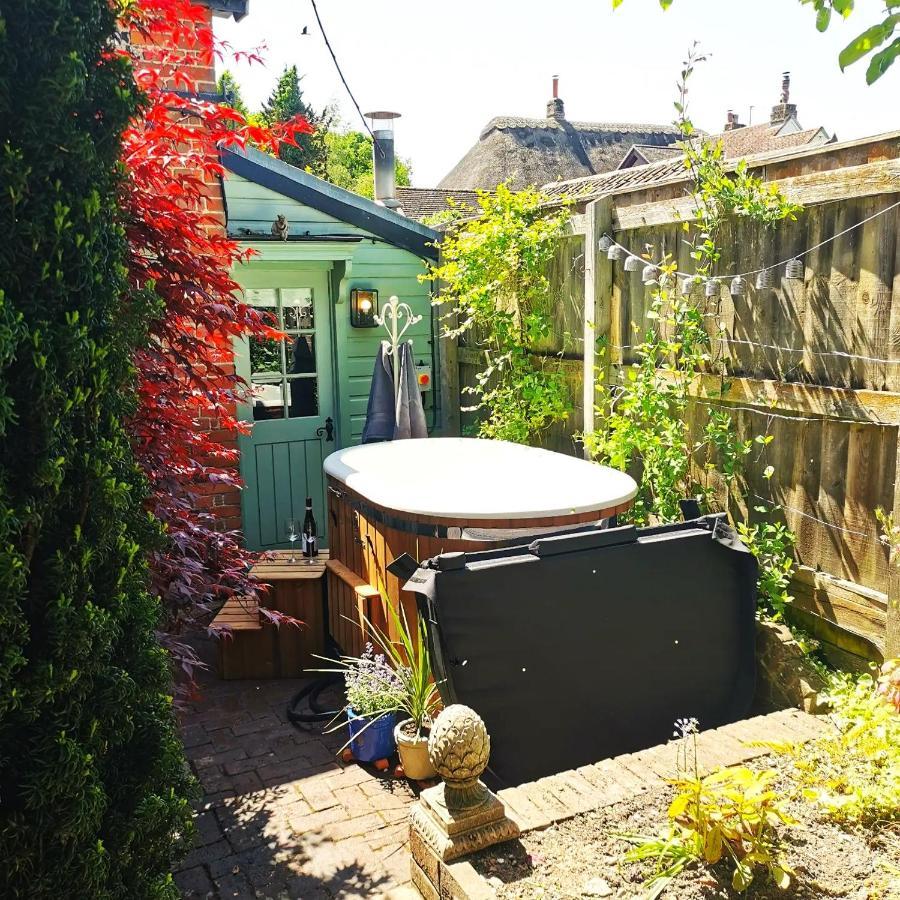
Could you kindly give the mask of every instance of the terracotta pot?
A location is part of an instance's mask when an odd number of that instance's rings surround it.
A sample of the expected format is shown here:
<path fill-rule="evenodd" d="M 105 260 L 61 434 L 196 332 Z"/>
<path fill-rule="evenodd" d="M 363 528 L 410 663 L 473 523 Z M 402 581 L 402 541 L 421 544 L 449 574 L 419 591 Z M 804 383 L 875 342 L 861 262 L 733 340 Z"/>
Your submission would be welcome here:
<path fill-rule="evenodd" d="M 413 780 L 421 780 L 433 778 L 438 774 L 429 760 L 428 751 L 428 729 L 424 729 L 421 736 L 410 735 L 404 731 L 404 725 L 411 722 L 411 719 L 406 719 L 396 725 L 394 734 L 401 763 L 406 777 Z"/>

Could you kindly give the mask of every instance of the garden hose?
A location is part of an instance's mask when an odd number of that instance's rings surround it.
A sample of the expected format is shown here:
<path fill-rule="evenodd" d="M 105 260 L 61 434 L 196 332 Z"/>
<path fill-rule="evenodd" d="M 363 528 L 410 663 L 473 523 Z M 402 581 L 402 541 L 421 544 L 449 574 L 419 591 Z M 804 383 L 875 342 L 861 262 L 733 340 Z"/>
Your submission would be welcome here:
<path fill-rule="evenodd" d="M 316 679 L 309 684 L 305 686 L 292 697 L 287 706 L 286 714 L 289 721 L 296 726 L 328 721 L 335 717 L 339 711 L 326 709 L 319 701 L 319 696 L 324 690 L 341 681 L 341 676 L 337 674 L 329 674 Z M 301 711 L 300 706 L 308 700 L 308 711 Z"/>
<path fill-rule="evenodd" d="M 320 702 L 319 697 L 326 689 L 342 682 L 343 678 L 340 673 L 334 672 L 321 675 L 295 693 L 287 705 L 286 714 L 289 721 L 296 726 L 326 722 L 337 716 L 340 711 L 328 709 Z M 329 635 L 327 639 L 328 643 L 328 656 L 333 659 L 341 659 L 341 649 Z M 308 705 L 308 710 L 301 710 L 305 700 Z"/>

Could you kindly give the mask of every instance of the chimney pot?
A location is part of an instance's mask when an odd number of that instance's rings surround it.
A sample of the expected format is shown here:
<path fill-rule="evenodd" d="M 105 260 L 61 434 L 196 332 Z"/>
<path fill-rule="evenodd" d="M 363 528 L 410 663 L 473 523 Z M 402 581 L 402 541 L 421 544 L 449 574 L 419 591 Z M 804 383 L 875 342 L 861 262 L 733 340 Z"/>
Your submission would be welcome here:
<path fill-rule="evenodd" d="M 727 110 L 726 123 L 724 127 L 724 131 L 729 131 L 744 127 L 739 121 L 738 115 L 732 110 Z"/>
<path fill-rule="evenodd" d="M 546 114 L 547 118 L 559 121 L 565 120 L 565 114 L 563 101 L 559 96 L 558 88 L 559 76 L 554 74 L 552 81 L 552 99 L 548 102 Z"/>
<path fill-rule="evenodd" d="M 773 106 L 770 119 L 770 124 L 775 125 L 782 124 L 791 118 L 795 118 L 797 113 L 797 105 L 789 103 L 790 97 L 790 85 L 791 79 L 790 72 L 784 72 L 782 78 L 780 101 L 777 105 Z"/>
<path fill-rule="evenodd" d="M 374 128 L 373 135 L 374 200 L 387 208 L 399 209 L 400 203 L 396 196 L 395 167 L 394 134 L 392 124 L 395 119 L 400 117 L 399 113 L 384 111 L 378 111 L 365 114 L 374 124 L 383 121 L 390 123 L 390 127 Z"/>

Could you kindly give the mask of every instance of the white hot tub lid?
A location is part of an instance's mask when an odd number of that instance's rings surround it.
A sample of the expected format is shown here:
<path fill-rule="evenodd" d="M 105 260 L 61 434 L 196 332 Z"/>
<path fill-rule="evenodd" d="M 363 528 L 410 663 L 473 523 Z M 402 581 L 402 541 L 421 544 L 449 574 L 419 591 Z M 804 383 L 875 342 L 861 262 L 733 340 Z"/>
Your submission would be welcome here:
<path fill-rule="evenodd" d="M 369 501 L 384 508 L 430 518 L 465 519 L 524 519 L 574 515 L 614 507 L 632 500 L 638 490 L 636 482 L 623 472 L 564 454 L 508 442 L 466 438 L 429 438 L 351 446 L 333 453 L 324 460 L 324 471 Z"/>

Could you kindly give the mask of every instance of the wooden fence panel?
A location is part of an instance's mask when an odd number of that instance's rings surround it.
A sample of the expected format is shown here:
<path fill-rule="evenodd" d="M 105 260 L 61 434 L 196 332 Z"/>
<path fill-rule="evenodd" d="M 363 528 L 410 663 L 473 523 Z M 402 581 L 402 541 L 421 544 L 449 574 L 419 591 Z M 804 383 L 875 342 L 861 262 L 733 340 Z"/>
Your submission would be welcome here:
<path fill-rule="evenodd" d="M 752 275 L 745 295 L 732 299 L 725 279 L 718 297 L 703 300 L 716 357 L 726 359 L 729 378 L 725 384 L 712 372 L 697 381 L 691 421 L 697 434 L 712 403 L 731 409 L 739 433 L 748 437 L 767 432 L 775 439 L 762 451 L 755 445 L 747 466 L 746 505 L 776 502 L 797 538 L 798 570 L 792 588 L 799 618 L 820 637 L 836 662 L 859 665 L 886 652 L 900 653 L 900 574 L 889 563 L 874 513 L 877 506 L 900 515 L 898 431 L 900 424 L 900 208 L 863 222 L 900 199 L 896 188 L 900 164 L 893 161 L 784 179 L 780 184 L 808 205 L 795 222 L 767 228 L 742 221 L 729 222 L 719 239 L 730 268 L 723 276 L 776 265 L 806 250 L 804 281 L 787 281 L 778 267 L 771 290 L 757 292 Z M 565 452 L 579 452 L 573 437 L 583 428 L 586 369 L 614 379 L 619 365 L 635 361 L 634 348 L 648 327 L 649 291 L 638 272 L 628 272 L 596 251 L 596 239 L 605 229 L 632 252 L 670 253 L 683 273 L 694 270 L 681 219 L 689 216 L 689 203 L 680 199 L 634 205 L 631 197 L 607 197 L 589 204 L 584 214 L 593 248 L 571 235 L 562 240 L 549 272 L 554 296 L 555 334 L 544 349 L 561 354 L 575 409 L 570 420 L 546 434 L 543 445 Z M 469 350 L 459 352 L 460 384 L 472 384 L 481 360 Z M 585 339 L 598 341 L 597 370 L 584 352 Z M 775 469 L 770 480 L 762 475 L 768 464 Z M 585 304 L 585 283 L 595 296 Z"/>

